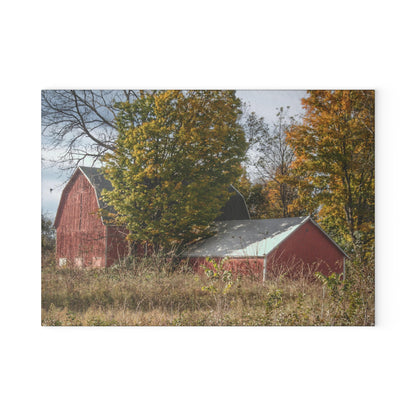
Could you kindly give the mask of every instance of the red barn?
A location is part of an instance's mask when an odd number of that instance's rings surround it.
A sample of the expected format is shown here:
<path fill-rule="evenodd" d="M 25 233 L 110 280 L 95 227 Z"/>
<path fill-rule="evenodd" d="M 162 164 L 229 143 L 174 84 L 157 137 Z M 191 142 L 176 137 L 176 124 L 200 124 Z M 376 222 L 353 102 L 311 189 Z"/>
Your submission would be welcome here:
<path fill-rule="evenodd" d="M 106 223 L 99 213 L 99 209 L 104 208 L 112 212 L 112 208 L 106 206 L 101 197 L 103 189 L 112 190 L 112 184 L 106 179 L 98 168 L 84 167 L 78 167 L 65 187 L 62 194 L 54 224 L 57 239 L 56 256 L 58 265 L 74 265 L 80 267 L 108 267 L 126 256 L 128 249 L 126 240 L 127 230 L 122 227 L 117 227 Z M 216 220 L 242 220 L 249 219 L 248 211 L 243 197 L 234 187 L 229 186 L 230 198 L 223 208 L 221 214 Z"/>
<path fill-rule="evenodd" d="M 345 263 L 346 253 L 309 217 L 288 218 L 257 220 L 221 221 L 216 224 L 216 235 L 191 246 L 183 255 L 188 258 L 196 271 L 203 265 L 209 267 L 207 256 L 217 261 L 226 260 L 224 267 L 244 275 L 261 276 L 263 280 L 275 276 L 293 273 L 298 274 L 302 269 L 308 273 L 319 271 L 326 275 L 333 272 L 345 275 Z"/>
<path fill-rule="evenodd" d="M 75 172 L 63 190 L 54 224 L 56 231 L 56 256 L 59 267 L 68 264 L 80 267 L 86 266 L 95 267 L 105 267 L 110 265 L 120 258 L 125 257 L 127 250 L 126 233 L 124 229 L 106 224 L 99 212 L 99 208 L 107 208 L 101 198 L 102 189 L 111 189 L 111 185 L 96 168 L 79 167 Z"/>

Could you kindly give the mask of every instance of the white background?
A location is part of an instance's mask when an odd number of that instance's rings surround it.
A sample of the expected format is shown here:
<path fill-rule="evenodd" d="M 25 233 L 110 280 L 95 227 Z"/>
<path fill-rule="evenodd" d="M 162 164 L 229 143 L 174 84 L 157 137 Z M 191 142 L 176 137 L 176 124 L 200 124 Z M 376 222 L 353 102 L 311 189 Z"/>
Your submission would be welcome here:
<path fill-rule="evenodd" d="M 415 109 L 414 15 L 410 1 L 258 1 L 154 1 L 143 4 L 137 1 L 3 2 L 0 10 L 1 52 L 2 179 L 1 200 L 2 232 L 0 306 L 2 330 L 1 353 L 1 390 L 0 413 L 7 415 L 106 415 L 129 414 L 158 415 L 245 415 L 268 414 L 295 415 L 326 415 L 415 414 L 415 327 L 414 320 L 415 288 L 414 245 L 415 135 L 413 124 Z M 44 328 L 40 326 L 40 92 L 42 88 L 226 88 L 241 89 L 376 88 L 377 198 L 377 324 L 375 328 Z"/>

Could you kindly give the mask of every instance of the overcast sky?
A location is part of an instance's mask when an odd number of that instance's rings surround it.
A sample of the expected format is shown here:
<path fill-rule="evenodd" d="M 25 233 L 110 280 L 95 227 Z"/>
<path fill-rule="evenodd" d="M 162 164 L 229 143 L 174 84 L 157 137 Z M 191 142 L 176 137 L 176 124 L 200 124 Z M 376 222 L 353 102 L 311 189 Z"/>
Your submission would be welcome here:
<path fill-rule="evenodd" d="M 290 106 L 289 115 L 294 115 L 302 113 L 301 99 L 307 95 L 305 90 L 238 90 L 237 93 L 238 97 L 244 102 L 250 105 L 251 110 L 264 117 L 269 123 L 273 123 L 278 108 Z"/>
<path fill-rule="evenodd" d="M 301 98 L 306 97 L 306 91 L 302 90 L 240 90 L 236 93 L 242 101 L 249 105 L 249 109 L 264 117 L 267 122 L 272 123 L 278 108 L 290 106 L 289 114 L 294 115 L 302 113 Z M 62 173 L 56 168 L 42 168 L 42 212 L 48 215 L 49 217 L 54 218 L 55 216 L 62 190 L 69 177 L 70 172 Z"/>

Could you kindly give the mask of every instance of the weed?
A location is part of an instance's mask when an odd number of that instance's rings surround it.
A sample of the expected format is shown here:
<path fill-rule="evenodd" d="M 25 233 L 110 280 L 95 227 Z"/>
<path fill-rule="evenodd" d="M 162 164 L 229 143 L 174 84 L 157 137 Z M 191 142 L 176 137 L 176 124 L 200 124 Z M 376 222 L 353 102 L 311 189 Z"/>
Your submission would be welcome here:
<path fill-rule="evenodd" d="M 160 259 L 148 259 L 129 266 L 120 265 L 106 269 L 44 268 L 42 274 L 42 325 L 57 326 L 64 325 L 109 325 L 239 325 L 243 326 L 256 325 L 374 325 L 374 266 L 355 259 L 347 263 L 347 279 L 343 280 L 336 275 L 327 276 L 318 275 L 312 280 L 309 271 L 298 275 L 296 279 L 282 273 L 274 280 L 263 283 L 235 275 L 224 268 L 224 263 L 211 261 L 205 275 L 195 275 L 187 266 L 173 270 Z"/>

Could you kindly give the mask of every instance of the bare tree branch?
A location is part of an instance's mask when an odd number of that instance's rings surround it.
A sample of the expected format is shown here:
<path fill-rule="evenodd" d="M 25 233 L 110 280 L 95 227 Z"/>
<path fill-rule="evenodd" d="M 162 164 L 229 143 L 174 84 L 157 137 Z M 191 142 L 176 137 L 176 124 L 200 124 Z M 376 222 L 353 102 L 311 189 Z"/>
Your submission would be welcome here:
<path fill-rule="evenodd" d="M 261 116 L 260 119 L 255 113 L 251 113 L 245 117 L 244 128 L 245 126 L 246 136 L 250 145 L 250 166 L 256 177 L 255 180 L 259 181 L 265 185 L 273 184 L 273 187 L 279 190 L 279 197 L 283 216 L 288 216 L 288 208 L 290 204 L 296 196 L 295 191 L 287 182 L 291 169 L 291 165 L 294 160 L 294 153 L 286 141 L 286 132 L 289 126 L 295 122 L 294 118 L 288 116 L 288 108 L 279 108 L 277 114 L 277 121 L 270 127 Z"/>
<path fill-rule="evenodd" d="M 82 163 L 87 159 L 93 163 L 99 160 L 106 152 L 114 150 L 114 145 L 117 135 L 115 120 L 118 111 L 115 105 L 116 102 L 134 100 L 137 96 L 136 92 L 129 90 L 43 90 L 42 95 L 42 135 L 43 149 L 48 153 L 53 153 L 48 162 L 70 170 Z"/>

